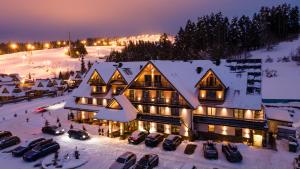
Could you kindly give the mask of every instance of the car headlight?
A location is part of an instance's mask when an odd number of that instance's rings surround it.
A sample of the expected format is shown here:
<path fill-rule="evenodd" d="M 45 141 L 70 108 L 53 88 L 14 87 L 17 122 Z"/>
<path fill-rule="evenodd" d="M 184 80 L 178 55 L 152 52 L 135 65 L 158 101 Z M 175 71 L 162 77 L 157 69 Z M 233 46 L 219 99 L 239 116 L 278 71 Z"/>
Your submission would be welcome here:
<path fill-rule="evenodd" d="M 62 129 L 62 133 L 63 132 L 66 130 Z"/>
<path fill-rule="evenodd" d="M 57 131 L 54 133 L 58 134 L 61 132 Z"/>
<path fill-rule="evenodd" d="M 82 138 L 86 138 L 85 134 L 84 136 L 83 134 Z"/>

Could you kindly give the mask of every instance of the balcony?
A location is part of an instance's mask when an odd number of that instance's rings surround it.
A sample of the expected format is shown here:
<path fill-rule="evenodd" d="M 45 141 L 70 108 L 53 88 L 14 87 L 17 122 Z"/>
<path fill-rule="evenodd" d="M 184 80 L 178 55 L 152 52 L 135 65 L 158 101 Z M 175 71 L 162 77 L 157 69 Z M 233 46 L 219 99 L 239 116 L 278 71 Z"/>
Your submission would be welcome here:
<path fill-rule="evenodd" d="M 221 84 L 217 85 L 208 85 L 200 84 L 199 87 L 200 90 L 222 90 L 223 88 L 223 86 Z"/>
<path fill-rule="evenodd" d="M 152 122 L 160 123 L 164 124 L 168 124 L 180 126 L 181 124 L 180 117 L 178 116 L 174 116 L 160 115 L 156 114 L 142 113 L 138 113 L 137 118 L 137 120 Z"/>
<path fill-rule="evenodd" d="M 107 85 L 99 80 L 89 80 L 89 84 L 92 86 L 104 86 Z"/>
<path fill-rule="evenodd" d="M 129 100 L 133 103 L 140 104 L 144 104 L 160 106 L 165 106 L 176 107 L 180 107 L 189 108 L 188 104 L 182 99 L 176 99 L 156 98 L 129 98 Z"/>
<path fill-rule="evenodd" d="M 209 124 L 235 127 L 242 128 L 247 128 L 251 129 L 264 130 L 266 126 L 266 121 L 264 120 L 258 120 L 252 119 L 254 120 L 248 119 L 240 119 L 228 117 L 213 116 L 209 116 L 203 115 L 194 114 L 193 117 L 194 124 L 195 123 L 200 123 Z"/>
<path fill-rule="evenodd" d="M 155 89 L 159 89 L 172 90 L 173 89 L 171 85 L 167 82 L 152 82 L 148 81 L 150 82 L 144 81 L 137 81 L 133 83 L 131 87 L 132 88 L 144 88 Z"/>

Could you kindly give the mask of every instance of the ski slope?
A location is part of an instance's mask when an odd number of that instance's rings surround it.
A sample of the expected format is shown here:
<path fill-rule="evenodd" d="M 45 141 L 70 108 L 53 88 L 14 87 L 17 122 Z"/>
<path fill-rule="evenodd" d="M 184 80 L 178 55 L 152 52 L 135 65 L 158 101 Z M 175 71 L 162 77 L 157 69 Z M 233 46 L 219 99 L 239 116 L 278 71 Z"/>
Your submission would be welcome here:
<path fill-rule="evenodd" d="M 72 58 L 65 54 L 65 48 L 59 48 L 55 49 L 38 50 L 30 52 L 21 52 L 10 54 L 0 55 L 0 73 L 4 73 L 8 74 L 13 73 L 19 73 L 22 78 L 26 77 L 30 73 L 32 77 L 36 79 L 39 78 L 45 78 L 57 76 L 60 71 L 78 70 L 80 67 L 80 60 L 77 58 Z M 116 46 L 97 46 L 95 47 L 87 47 L 88 54 L 85 58 L 86 65 L 89 60 L 93 62 L 102 58 L 107 55 L 113 50 L 120 50 L 124 47 Z"/>
<path fill-rule="evenodd" d="M 283 42 L 276 45 L 273 49 L 269 51 L 265 49 L 263 49 L 251 52 L 253 58 L 262 58 L 262 69 L 263 73 L 262 86 L 262 99 L 300 99 L 300 65 L 297 65 L 297 63 L 291 60 L 290 55 L 293 52 L 300 46 L 300 38 L 291 41 Z M 277 77 L 272 77 L 270 78 L 266 76 L 266 70 L 276 70 Z M 289 57 L 290 62 L 284 62 L 280 60 L 284 57 Z M 268 57 L 272 58 L 273 62 L 266 62 Z"/>

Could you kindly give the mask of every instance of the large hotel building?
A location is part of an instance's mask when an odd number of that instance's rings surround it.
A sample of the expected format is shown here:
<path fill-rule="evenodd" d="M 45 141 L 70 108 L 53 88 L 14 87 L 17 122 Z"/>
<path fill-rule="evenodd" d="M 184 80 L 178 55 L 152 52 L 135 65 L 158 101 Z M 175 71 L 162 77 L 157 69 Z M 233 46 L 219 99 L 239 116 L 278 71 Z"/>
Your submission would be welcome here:
<path fill-rule="evenodd" d="M 268 130 L 267 121 L 262 104 L 261 89 L 261 60 L 249 59 L 242 62 L 238 60 L 222 60 L 218 63 L 207 60 L 170 61 L 156 60 L 151 60 L 147 62 L 105 62 L 95 63 L 85 76 L 79 87 L 73 91 L 72 95 L 66 103 L 65 108 L 70 110 L 74 115 L 74 121 L 96 124 L 106 128 L 109 136 L 120 136 L 135 130 L 146 130 L 150 132 L 159 132 L 167 134 L 179 134 L 185 137 L 189 137 L 194 133 L 201 139 L 214 139 L 248 143 L 257 146 L 262 146 L 266 143 L 268 136 Z"/>

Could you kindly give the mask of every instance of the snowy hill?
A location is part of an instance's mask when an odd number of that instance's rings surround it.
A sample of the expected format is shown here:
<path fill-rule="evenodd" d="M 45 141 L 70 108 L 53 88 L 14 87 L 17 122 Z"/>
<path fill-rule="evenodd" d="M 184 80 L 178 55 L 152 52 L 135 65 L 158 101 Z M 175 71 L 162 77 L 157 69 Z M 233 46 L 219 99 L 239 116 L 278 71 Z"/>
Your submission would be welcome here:
<path fill-rule="evenodd" d="M 275 46 L 272 50 L 268 51 L 264 49 L 251 52 L 252 58 L 262 58 L 262 69 L 263 73 L 262 86 L 262 95 L 263 99 L 283 99 L 300 100 L 300 65 L 293 61 L 289 58 L 290 62 L 283 62 L 282 59 L 284 57 L 289 57 L 291 53 L 295 51 L 300 45 L 300 38 L 292 41 L 287 42 L 283 42 Z M 274 77 L 267 77 L 266 71 L 273 71 L 278 76 Z M 274 61 L 272 62 L 268 62 L 267 59 L 270 58 Z"/>
<path fill-rule="evenodd" d="M 58 74 L 60 71 L 75 70 L 80 68 L 80 63 L 79 59 L 72 58 L 65 54 L 65 48 L 59 48 L 57 49 L 49 49 L 32 51 L 32 53 L 26 52 L 21 52 L 10 54 L 0 55 L 0 73 L 19 73 L 21 77 L 25 77 L 30 73 L 33 78 L 43 78 L 52 77 Z M 111 50 L 119 50 L 123 47 L 111 46 L 98 46 L 94 47 L 87 47 L 88 54 L 85 58 L 86 64 L 89 60 L 94 61 L 99 58 L 103 58 L 104 56 L 109 54 Z"/>

